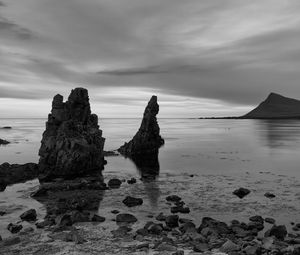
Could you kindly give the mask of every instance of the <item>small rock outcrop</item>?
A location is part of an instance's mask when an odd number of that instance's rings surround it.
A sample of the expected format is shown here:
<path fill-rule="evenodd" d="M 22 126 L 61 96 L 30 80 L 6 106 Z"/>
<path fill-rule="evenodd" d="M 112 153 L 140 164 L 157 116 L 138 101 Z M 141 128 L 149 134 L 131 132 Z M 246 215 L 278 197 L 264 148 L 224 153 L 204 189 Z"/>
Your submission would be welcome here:
<path fill-rule="evenodd" d="M 39 164 L 40 181 L 50 181 L 56 178 L 71 179 L 82 176 L 86 176 L 98 174 L 101 176 L 101 171 L 103 170 L 105 162 L 103 155 L 103 149 L 105 140 L 102 136 L 102 132 L 99 128 L 98 123 L 98 116 L 95 114 L 91 114 L 88 92 L 85 88 L 77 88 L 72 90 L 66 102 L 63 102 L 63 96 L 58 94 L 53 98 L 51 114 L 49 114 L 46 124 L 46 129 L 43 135 L 39 152 L 40 159 Z"/>
<path fill-rule="evenodd" d="M 0 139 L 0 145 L 6 145 L 10 143 L 9 141 L 2 139 Z"/>
<path fill-rule="evenodd" d="M 125 156 L 132 157 L 139 155 L 148 154 L 153 154 L 158 153 L 158 149 L 164 144 L 164 140 L 160 135 L 160 129 L 157 120 L 156 116 L 159 111 L 159 106 L 157 102 L 157 96 L 152 96 L 144 112 L 143 119 L 140 127 L 138 131 L 133 138 L 133 139 L 119 148 L 118 151 Z"/>
<path fill-rule="evenodd" d="M 10 164 L 6 162 L 0 165 L 0 191 L 1 191 L 5 190 L 6 186 L 12 184 L 23 182 L 36 178 L 38 175 L 38 168 L 37 164 L 33 163 L 19 164 Z"/>

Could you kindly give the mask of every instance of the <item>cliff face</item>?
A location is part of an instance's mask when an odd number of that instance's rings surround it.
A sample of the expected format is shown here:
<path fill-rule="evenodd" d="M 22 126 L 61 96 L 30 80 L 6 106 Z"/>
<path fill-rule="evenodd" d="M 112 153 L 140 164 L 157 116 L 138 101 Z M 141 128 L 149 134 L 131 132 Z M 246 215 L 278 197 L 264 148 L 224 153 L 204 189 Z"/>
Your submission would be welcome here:
<path fill-rule="evenodd" d="M 119 148 L 118 151 L 122 154 L 126 156 L 131 156 L 145 154 L 158 153 L 158 149 L 164 144 L 164 141 L 160 135 L 160 129 L 157 120 L 156 116 L 159 111 L 159 106 L 157 102 L 157 96 L 152 96 L 144 112 L 143 119 L 140 127 L 138 131 L 133 138 L 133 139 Z"/>
<path fill-rule="evenodd" d="M 243 118 L 295 118 L 300 117 L 300 101 L 282 96 L 278 94 L 272 93 L 267 97 L 267 99 L 260 104 L 260 105 L 250 112 L 242 117 Z"/>
<path fill-rule="evenodd" d="M 96 174 L 100 175 L 105 163 L 103 155 L 103 149 L 105 140 L 102 136 L 102 132 L 99 128 L 98 123 L 98 118 L 96 114 L 91 114 L 88 92 L 85 88 L 75 88 L 71 93 L 67 101 L 63 103 L 63 96 L 57 95 L 53 98 L 51 114 L 48 115 L 48 120 L 46 123 L 46 129 L 43 135 L 39 152 L 40 159 L 39 166 L 40 180 L 51 180 L 57 178 L 71 179 L 78 177 Z"/>

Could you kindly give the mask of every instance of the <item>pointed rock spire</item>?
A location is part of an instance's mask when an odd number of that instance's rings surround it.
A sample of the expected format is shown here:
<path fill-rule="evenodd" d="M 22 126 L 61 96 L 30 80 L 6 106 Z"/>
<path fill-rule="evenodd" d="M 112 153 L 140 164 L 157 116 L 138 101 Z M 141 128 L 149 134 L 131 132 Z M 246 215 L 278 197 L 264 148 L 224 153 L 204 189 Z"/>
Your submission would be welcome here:
<path fill-rule="evenodd" d="M 145 154 L 158 153 L 158 149 L 164 144 L 164 140 L 160 135 L 160 129 L 157 120 L 156 116 L 159 111 L 159 106 L 157 102 L 157 96 L 152 96 L 145 109 L 142 122 L 140 127 L 138 131 L 131 141 L 130 141 L 119 148 L 118 151 L 122 154 L 126 156 L 134 156 L 140 154 Z"/>

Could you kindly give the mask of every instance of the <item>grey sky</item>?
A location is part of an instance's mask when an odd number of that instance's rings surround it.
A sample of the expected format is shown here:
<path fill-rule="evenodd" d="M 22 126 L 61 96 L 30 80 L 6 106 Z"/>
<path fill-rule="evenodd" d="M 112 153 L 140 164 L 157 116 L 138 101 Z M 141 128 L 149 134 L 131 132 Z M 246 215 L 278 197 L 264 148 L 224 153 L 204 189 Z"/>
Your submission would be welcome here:
<path fill-rule="evenodd" d="M 186 0 L 40 0 L 1 0 L 0 5 L 0 104 L 1 108 L 0 117 L 24 115 L 29 116 L 45 116 L 50 109 L 50 101 L 54 94 L 60 93 L 66 96 L 72 87 L 81 86 L 89 88 L 94 111 L 103 117 L 138 116 L 152 94 L 157 94 L 161 103 L 161 117 L 225 115 L 242 114 L 263 99 L 272 91 L 300 99 L 300 4 L 298 0 Z"/>

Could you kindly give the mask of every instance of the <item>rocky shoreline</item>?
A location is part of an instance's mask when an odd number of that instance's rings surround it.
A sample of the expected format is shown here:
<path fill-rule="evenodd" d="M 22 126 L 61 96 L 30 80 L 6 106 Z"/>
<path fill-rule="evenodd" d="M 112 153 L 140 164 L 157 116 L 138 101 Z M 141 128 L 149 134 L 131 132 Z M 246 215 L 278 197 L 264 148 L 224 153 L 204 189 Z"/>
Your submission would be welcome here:
<path fill-rule="evenodd" d="M 149 220 L 141 220 L 131 212 L 112 210 L 109 215 L 98 215 L 96 211 L 104 191 L 109 189 L 113 192 L 119 188 L 103 186 L 95 193 L 94 179 L 87 179 L 84 183 L 74 182 L 67 183 L 57 181 L 56 189 L 62 190 L 60 195 L 54 196 L 52 190 L 47 190 L 46 185 L 33 194 L 39 201 L 44 202 L 48 212 L 44 219 L 37 219 L 35 210 L 30 210 L 20 215 L 21 222 L 9 223 L 8 227 L 13 235 L 0 241 L 0 254 L 44 254 L 61 254 L 65 253 L 76 254 L 112 254 L 116 253 L 123 254 L 171 254 L 175 255 L 186 254 L 228 254 L 233 255 L 244 254 L 248 255 L 265 254 L 288 254 L 295 255 L 300 253 L 300 234 L 294 234 L 300 230 L 300 223 L 295 223 L 293 228 L 294 232 L 289 234 L 285 225 L 276 225 L 276 220 L 272 218 L 264 218 L 258 215 L 251 216 L 248 222 L 241 222 L 233 219 L 230 224 L 208 217 L 203 217 L 199 225 L 189 217 L 190 209 L 182 199 L 177 194 L 165 196 L 165 202 L 169 207 L 170 213 L 159 213 L 153 217 L 149 215 Z M 124 196 L 123 204 L 128 208 L 140 208 L 144 206 L 142 198 Z M 81 199 L 75 195 L 76 200 L 71 200 L 69 195 L 76 194 L 76 190 L 82 194 Z M 24 221 L 31 221 L 32 227 L 22 227 Z M 126 185 L 138 185 L 129 178 Z M 94 196 L 90 194 L 98 194 L 98 198 Z"/>
<path fill-rule="evenodd" d="M 151 98 L 145 110 L 140 128 L 131 140 L 116 151 L 104 151 L 104 138 L 98 124 L 98 116 L 91 113 L 87 89 L 77 88 L 73 90 L 65 103 L 61 95 L 56 95 L 53 99 L 51 112 L 48 117 L 39 152 L 40 159 L 38 164 L 30 163 L 22 165 L 4 163 L 0 166 L 1 190 L 5 190 L 7 185 L 32 179 L 38 177 L 40 184 L 30 196 L 44 206 L 47 213 L 42 219 L 34 208 L 23 212 L 16 221 L 7 223 L 7 230 L 12 234 L 5 238 L 0 237 L 0 254 L 58 254 L 170 254 L 174 255 L 195 254 L 226 254 L 233 255 L 244 254 L 249 255 L 270 254 L 274 255 L 285 254 L 295 255 L 300 254 L 300 223 L 293 224 L 293 232 L 288 232 L 286 225 L 277 225 L 274 218 L 253 215 L 246 223 L 235 219 L 228 223 L 206 216 L 189 217 L 193 212 L 189 204 L 180 197 L 184 190 L 191 192 L 186 183 L 171 194 L 165 196 L 163 202 L 168 209 L 155 214 L 147 208 L 142 197 L 137 188 L 141 184 L 145 186 L 150 203 L 157 205 L 160 191 L 156 184 L 160 169 L 158 157 L 159 149 L 164 143 L 156 117 L 159 111 L 156 95 Z M 133 161 L 140 173 L 140 181 L 133 177 L 128 179 L 110 178 L 105 184 L 102 172 L 106 163 L 104 156 L 118 156 L 119 153 Z M 110 193 L 113 206 L 118 195 L 120 206 L 112 209 L 104 214 L 99 213 L 99 206 L 104 198 L 105 193 Z M 232 191 L 230 195 L 240 200 L 252 193 L 250 189 L 240 188 Z M 137 211 L 143 208 L 148 213 L 147 219 L 141 218 Z M 127 193 L 122 189 L 125 184 L 137 192 Z M 264 193 L 265 199 L 272 199 L 277 196 L 270 192 Z M 0 216 L 5 216 L 7 212 L 2 209 Z M 170 176 L 165 185 L 170 185 Z M 188 178 L 195 177 L 190 174 Z"/>

